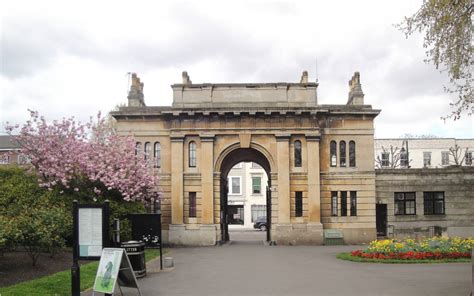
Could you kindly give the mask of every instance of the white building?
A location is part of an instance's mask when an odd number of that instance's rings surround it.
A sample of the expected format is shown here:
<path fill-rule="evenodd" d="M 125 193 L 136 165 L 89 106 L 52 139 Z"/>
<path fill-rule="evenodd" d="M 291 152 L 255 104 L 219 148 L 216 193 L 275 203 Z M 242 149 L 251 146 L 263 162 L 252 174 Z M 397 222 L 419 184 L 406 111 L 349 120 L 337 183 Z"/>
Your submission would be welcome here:
<path fill-rule="evenodd" d="M 375 147 L 375 164 L 376 168 L 392 167 L 403 168 L 439 168 L 454 165 L 473 166 L 474 139 L 437 138 L 393 138 L 391 139 L 375 139 L 374 143 Z"/>
<path fill-rule="evenodd" d="M 241 162 L 233 167 L 229 173 L 228 178 L 228 206 L 229 228 L 253 228 L 253 223 L 256 218 L 262 216 L 266 216 L 266 194 L 268 177 L 264 169 L 257 164 L 250 162 Z"/>

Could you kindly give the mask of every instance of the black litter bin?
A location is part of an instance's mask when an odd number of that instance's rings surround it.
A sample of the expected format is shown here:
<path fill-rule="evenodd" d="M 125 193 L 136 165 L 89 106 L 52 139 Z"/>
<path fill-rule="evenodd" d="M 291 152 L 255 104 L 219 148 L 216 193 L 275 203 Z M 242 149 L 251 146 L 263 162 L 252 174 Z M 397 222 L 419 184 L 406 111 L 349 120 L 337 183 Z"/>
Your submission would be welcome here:
<path fill-rule="evenodd" d="M 125 249 L 126 251 L 136 277 L 136 278 L 140 278 L 146 276 L 145 250 L 145 243 L 140 241 L 129 241 L 121 243 L 121 247 Z"/>

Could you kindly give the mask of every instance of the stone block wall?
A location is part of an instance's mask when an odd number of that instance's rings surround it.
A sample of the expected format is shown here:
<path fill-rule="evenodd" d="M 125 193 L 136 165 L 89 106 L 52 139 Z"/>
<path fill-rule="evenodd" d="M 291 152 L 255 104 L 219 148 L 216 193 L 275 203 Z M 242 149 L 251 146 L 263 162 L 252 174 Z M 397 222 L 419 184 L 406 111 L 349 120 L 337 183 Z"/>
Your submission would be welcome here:
<path fill-rule="evenodd" d="M 441 228 L 443 235 L 469 237 L 474 237 L 474 167 L 451 167 L 450 168 L 428 169 L 386 169 L 376 170 L 376 202 L 382 204 L 387 204 L 387 221 L 389 226 L 393 226 L 395 237 L 421 237 L 430 235 L 430 228 L 436 226 Z M 416 215 L 395 215 L 395 209 L 394 196 L 395 192 L 415 192 Z M 436 215 L 424 213 L 424 192 L 444 192 L 445 214 Z"/>

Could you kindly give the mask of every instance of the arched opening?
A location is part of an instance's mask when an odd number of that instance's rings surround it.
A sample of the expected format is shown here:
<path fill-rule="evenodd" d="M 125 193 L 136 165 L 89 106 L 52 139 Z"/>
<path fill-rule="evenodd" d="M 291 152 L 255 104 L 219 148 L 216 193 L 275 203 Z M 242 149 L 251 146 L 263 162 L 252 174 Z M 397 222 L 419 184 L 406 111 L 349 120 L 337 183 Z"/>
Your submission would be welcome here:
<path fill-rule="evenodd" d="M 245 211 L 244 206 L 251 207 L 251 203 L 245 204 L 246 195 L 256 194 L 265 200 L 265 215 L 266 219 L 265 223 L 266 227 L 257 227 L 266 232 L 265 240 L 270 241 L 271 235 L 271 174 L 270 176 L 271 167 L 270 163 L 266 156 L 261 152 L 252 148 L 237 148 L 226 154 L 220 165 L 220 207 L 221 239 L 222 243 L 231 240 L 229 233 L 229 224 L 236 224 L 239 219 L 248 226 L 248 219 L 254 220 L 262 216 L 258 210 L 262 208 L 256 208 L 253 214 L 251 208 L 243 218 L 241 214 Z M 234 167 L 242 162 L 242 171 L 240 178 L 238 173 L 232 174 L 229 179 L 229 172 L 238 172 L 240 169 Z M 243 202 L 234 203 L 234 197 L 240 195 Z M 259 172 L 265 173 L 265 178 L 257 179 Z M 242 182 L 243 177 L 249 184 L 243 189 Z M 251 191 L 242 194 L 242 190 Z M 252 177 L 252 172 L 254 172 L 255 177 Z M 261 180 L 267 180 L 266 184 Z M 262 205 L 261 202 L 255 205 Z"/>

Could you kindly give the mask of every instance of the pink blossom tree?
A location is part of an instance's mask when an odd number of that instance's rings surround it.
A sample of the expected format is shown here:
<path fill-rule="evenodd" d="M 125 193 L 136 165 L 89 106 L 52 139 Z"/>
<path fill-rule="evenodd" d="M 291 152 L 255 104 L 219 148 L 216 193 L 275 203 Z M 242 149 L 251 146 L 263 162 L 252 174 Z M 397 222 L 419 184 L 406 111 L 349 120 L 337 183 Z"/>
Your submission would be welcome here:
<path fill-rule="evenodd" d="M 57 189 L 61 194 L 64 190 L 77 192 L 83 188 L 92 189 L 97 197 L 110 195 L 112 192 L 120 194 L 124 201 L 139 201 L 146 202 L 157 197 L 158 178 L 153 172 L 151 160 L 146 161 L 141 153 L 136 153 L 135 148 L 136 141 L 130 136 L 118 136 L 99 113 L 95 121 L 91 118 L 88 123 L 77 122 L 74 118 L 67 118 L 49 123 L 38 112 L 30 110 L 30 119 L 22 126 L 14 126 L 7 124 L 6 130 L 21 147 L 21 153 L 27 156 L 39 177 L 38 181 L 40 185 L 50 190 Z"/>

